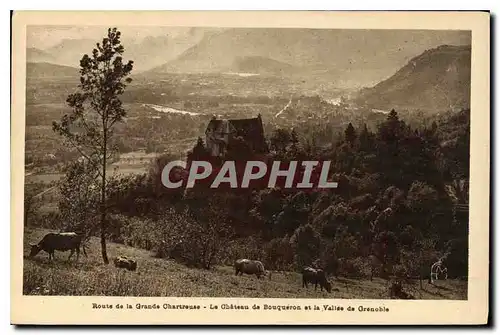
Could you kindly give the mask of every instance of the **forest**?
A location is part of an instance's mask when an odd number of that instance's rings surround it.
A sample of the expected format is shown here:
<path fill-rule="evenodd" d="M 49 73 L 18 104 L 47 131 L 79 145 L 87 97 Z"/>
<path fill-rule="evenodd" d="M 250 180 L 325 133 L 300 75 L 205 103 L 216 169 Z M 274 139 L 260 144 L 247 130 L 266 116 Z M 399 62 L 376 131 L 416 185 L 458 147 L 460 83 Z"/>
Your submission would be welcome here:
<path fill-rule="evenodd" d="M 310 132 L 284 128 L 276 129 L 266 140 L 270 149 L 268 158 L 274 160 L 331 160 L 329 179 L 339 182 L 338 188 L 297 191 L 283 188 L 241 189 L 237 190 L 197 188 L 189 189 L 166 189 L 161 182 L 161 173 L 164 165 L 175 158 L 168 154 L 162 155 L 151 162 L 147 173 L 134 175 L 112 175 L 107 184 L 107 235 L 110 241 L 153 251 L 157 257 L 173 259 L 188 266 L 208 269 L 219 264 L 230 265 L 238 258 L 260 259 L 269 270 L 298 271 L 304 266 L 317 265 L 331 275 L 359 278 L 370 276 L 369 258 L 373 255 L 382 262 L 380 277 L 401 276 L 408 278 L 428 278 L 430 266 L 440 258 L 446 263 L 449 278 L 467 279 L 468 266 L 468 191 L 469 169 L 469 110 L 436 116 L 430 126 L 412 127 L 393 109 L 374 131 L 362 124 L 355 127 L 351 122 L 339 134 L 330 146 L 317 146 Z M 93 167 L 81 160 L 66 164 L 60 186 L 59 212 L 48 214 L 36 221 L 38 225 L 66 230 L 82 229 L 94 235 L 98 234 L 99 198 L 99 180 L 95 178 Z M 225 159 L 250 159 L 253 154 L 244 143 L 228 149 Z M 203 139 L 199 138 L 198 143 L 188 154 L 191 160 L 207 155 Z"/>

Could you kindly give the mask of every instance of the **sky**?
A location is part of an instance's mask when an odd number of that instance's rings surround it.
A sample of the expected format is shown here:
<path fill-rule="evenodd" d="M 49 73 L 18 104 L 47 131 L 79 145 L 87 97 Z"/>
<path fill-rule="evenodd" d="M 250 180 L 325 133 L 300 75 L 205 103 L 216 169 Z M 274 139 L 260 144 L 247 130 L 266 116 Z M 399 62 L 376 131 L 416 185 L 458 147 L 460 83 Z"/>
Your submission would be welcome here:
<path fill-rule="evenodd" d="M 126 26 L 117 27 L 122 33 L 122 41 L 128 52 L 124 55 L 134 60 L 137 71 L 149 70 L 176 60 L 188 50 L 194 50 L 187 58 L 174 65 L 174 70 L 185 71 L 207 71 L 213 68 L 229 68 L 237 56 L 262 56 L 300 67 L 313 66 L 323 69 L 339 70 L 346 77 L 346 70 L 359 81 L 364 78 L 370 82 L 377 82 L 392 74 L 409 60 L 427 49 L 436 47 L 442 44 L 470 44 L 470 32 L 462 31 L 394 30 L 385 31 L 375 30 L 317 30 L 299 29 L 295 32 L 288 29 L 238 29 L 217 36 L 211 34 L 228 28 L 207 28 L 156 26 Z M 45 26 L 27 26 L 27 47 L 48 51 L 48 56 L 41 56 L 36 51 L 30 52 L 32 62 L 41 57 L 42 61 L 69 66 L 76 66 L 84 53 L 88 53 L 107 33 L 108 26 L 77 26 L 43 25 Z M 60 44 L 64 40 L 73 40 L 77 42 Z M 153 38 L 144 43 L 140 43 L 146 38 Z M 169 37 L 155 40 L 159 36 Z M 57 45 L 57 49 L 46 50 Z M 194 48 L 195 44 L 201 47 Z"/>
<path fill-rule="evenodd" d="M 102 39 L 106 34 L 108 26 L 27 26 L 27 47 L 31 48 L 44 49 L 48 48 L 57 44 L 64 39 L 92 39 L 98 41 Z M 117 28 L 122 32 L 124 41 L 139 42 L 147 36 L 154 36 L 169 35 L 173 37 L 179 34 L 185 33 L 191 28 L 187 27 L 176 27 L 126 26 Z"/>
<path fill-rule="evenodd" d="M 42 26 L 27 26 L 27 48 L 46 49 L 58 44 L 64 39 L 91 39 L 99 42 L 106 34 L 108 26 L 49 26 L 46 25 Z M 168 35 L 172 37 L 185 34 L 193 27 L 174 27 L 134 26 L 129 26 L 118 27 L 122 33 L 124 42 L 133 43 L 139 42 L 146 37 L 150 36 L 155 37 L 157 36 Z M 465 41 L 471 37 L 466 37 L 462 43 L 467 44 L 471 42 Z M 213 30 L 218 28 L 207 28 Z"/>

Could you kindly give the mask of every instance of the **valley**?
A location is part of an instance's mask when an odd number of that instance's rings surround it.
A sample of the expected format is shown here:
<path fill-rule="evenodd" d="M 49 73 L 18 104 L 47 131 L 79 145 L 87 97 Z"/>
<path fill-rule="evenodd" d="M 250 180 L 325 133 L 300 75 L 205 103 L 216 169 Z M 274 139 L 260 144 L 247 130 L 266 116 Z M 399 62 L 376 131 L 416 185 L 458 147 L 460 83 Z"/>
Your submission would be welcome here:
<path fill-rule="evenodd" d="M 365 75 L 375 72 L 363 65 L 357 68 L 338 62 L 336 67 L 328 63 L 324 54 L 309 54 L 301 48 L 301 56 L 314 60 L 314 66 L 290 59 L 279 46 L 271 48 L 268 56 L 257 56 L 259 45 L 250 43 L 254 49 L 235 53 L 235 49 L 228 50 L 226 55 L 220 53 L 202 39 L 198 43 L 184 50 L 177 50 L 177 55 L 164 65 L 147 70 L 143 64 L 132 75 L 133 80 L 121 97 L 127 114 L 123 122 L 116 125 L 113 145 L 117 150 L 110 163 L 110 171 L 123 175 L 147 173 L 153 160 L 161 154 L 184 160 L 200 136 L 204 141 L 206 126 L 213 117 L 221 119 L 242 119 L 261 115 L 266 139 L 277 129 L 295 129 L 301 138 L 301 142 L 325 148 L 331 147 L 350 122 L 357 128 L 365 125 L 374 132 L 390 111 L 394 107 L 402 119 L 413 127 L 428 127 L 441 115 L 468 107 L 470 83 L 470 46 L 443 46 L 428 50 L 412 58 L 391 76 L 375 71 L 382 80 L 377 84 L 370 86 Z M 25 163 L 27 187 L 41 191 L 52 188 L 62 175 L 63 165 L 80 156 L 79 152 L 66 145 L 52 129 L 52 123 L 70 111 L 66 103 L 67 96 L 75 91 L 78 84 L 78 68 L 65 65 L 75 56 L 66 51 L 58 56 L 53 54 L 53 50 L 67 50 L 62 46 L 45 51 L 30 49 L 27 66 Z M 206 66 L 200 59 L 207 55 L 214 63 L 211 67 L 189 70 L 185 66 L 193 62 Z M 211 36 L 222 43 L 224 36 L 241 35 L 242 31 L 229 31 Z M 333 38 L 321 32 L 311 36 L 307 43 L 318 44 L 318 38 Z M 268 36 L 272 41 L 287 36 L 287 32 L 276 31 Z M 241 38 L 251 41 L 261 33 L 253 31 Z M 447 36 L 448 40 L 462 41 L 460 36 Z M 351 33 L 337 34 L 338 39 L 348 38 Z M 137 46 L 132 46 L 132 54 L 137 52 Z M 378 38 L 384 38 L 384 34 L 374 34 Z M 358 86 L 364 82 L 369 86 Z"/>
<path fill-rule="evenodd" d="M 340 115 L 347 113 L 346 106 L 330 103 L 316 95 L 319 91 L 307 87 L 308 83 L 270 76 L 241 77 L 237 75 L 217 74 L 192 74 L 186 75 L 172 74 L 148 78 L 138 75 L 123 96 L 124 105 L 127 111 L 127 116 L 122 124 L 117 125 L 116 143 L 120 153 L 134 152 L 159 153 L 169 152 L 177 156 L 183 156 L 195 143 L 200 135 L 203 139 L 207 123 L 214 116 L 221 118 L 245 118 L 262 114 L 267 135 L 278 127 L 290 127 L 308 123 L 328 117 L 338 120 L 339 125 L 346 121 Z M 37 77 L 32 80 L 28 78 L 26 113 L 27 117 L 26 148 L 26 163 L 31 164 L 31 170 L 39 172 L 50 172 L 58 169 L 58 165 L 77 154 L 68 149 L 52 131 L 51 124 L 69 111 L 65 103 L 65 97 L 72 92 L 77 83 L 66 78 L 59 81 L 49 78 Z M 330 87 L 325 83 L 323 89 L 331 101 L 351 92 Z M 291 106 L 284 115 L 275 116 L 287 105 Z"/>
<path fill-rule="evenodd" d="M 86 262 L 65 268 L 36 257 L 24 261 L 24 294 L 206 296 L 291 297 L 329 297 L 300 286 L 300 274 L 318 282 L 337 298 L 466 299 L 468 274 L 468 190 L 470 150 L 470 31 L 456 31 L 229 28 L 219 29 L 192 28 L 162 36 L 162 28 L 155 29 L 155 34 L 121 40 L 121 32 L 112 28 L 90 56 L 90 28 L 81 29 L 87 34 L 80 39 L 54 38 L 54 44 L 40 49 L 31 43 L 27 51 L 24 220 L 25 246 L 50 231 L 85 232 L 92 256 Z M 334 189 L 292 189 L 269 184 L 237 189 L 193 187 L 164 188 L 164 166 L 174 160 L 211 162 L 220 173 L 222 162 L 245 162 L 262 159 L 268 162 L 327 161 L 324 179 L 336 184 Z M 125 274 L 117 268 L 136 263 L 114 259 L 116 269 L 99 265 L 99 232 L 103 264 L 108 264 L 106 239 L 110 256 L 129 255 L 139 261 L 139 272 Z M 247 264 L 258 278 L 266 269 L 272 272 L 267 281 L 251 281 L 246 277 L 233 276 L 230 265 Z M 446 287 L 423 282 L 431 276 L 428 269 L 446 259 Z M 184 291 L 165 289 L 184 281 L 186 276 L 194 278 Z M 168 269 L 159 282 L 146 270 L 158 267 Z M 192 172 L 176 168 L 168 177 L 183 178 Z M 104 291 L 99 278 L 113 276 Z M 55 271 L 63 281 L 56 283 L 49 274 Z M 86 146 L 87 150 L 75 147 L 63 139 Z M 333 291 L 322 272 L 332 279 Z M 243 258 L 260 262 L 235 262 Z M 135 32 L 151 32 L 140 27 Z M 145 280 L 134 281 L 136 274 Z"/>

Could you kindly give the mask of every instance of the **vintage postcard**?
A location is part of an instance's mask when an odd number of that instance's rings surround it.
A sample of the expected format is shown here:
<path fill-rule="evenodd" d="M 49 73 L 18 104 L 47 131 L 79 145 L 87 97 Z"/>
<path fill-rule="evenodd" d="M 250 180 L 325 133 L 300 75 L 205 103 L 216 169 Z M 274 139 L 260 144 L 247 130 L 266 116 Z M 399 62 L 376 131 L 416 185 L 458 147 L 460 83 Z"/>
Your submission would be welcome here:
<path fill-rule="evenodd" d="M 370 325 L 393 324 L 485 324 L 488 320 L 489 269 L 490 21 L 488 12 L 242 12 L 109 11 L 81 12 L 19 11 L 12 14 L 12 119 L 11 324 L 211 325 Z"/>

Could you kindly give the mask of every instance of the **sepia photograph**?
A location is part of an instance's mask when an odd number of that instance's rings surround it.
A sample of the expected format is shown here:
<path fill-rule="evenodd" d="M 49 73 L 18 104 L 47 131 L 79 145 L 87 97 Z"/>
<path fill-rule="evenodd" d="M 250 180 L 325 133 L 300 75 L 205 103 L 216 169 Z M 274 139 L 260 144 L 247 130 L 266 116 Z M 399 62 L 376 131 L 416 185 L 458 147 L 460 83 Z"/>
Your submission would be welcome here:
<path fill-rule="evenodd" d="M 483 41 L 475 42 L 471 26 L 452 24 L 452 29 L 414 25 L 376 26 L 254 25 L 214 19 L 204 26 L 188 15 L 186 20 L 148 20 L 145 12 L 133 25 L 123 20 L 62 19 L 51 22 L 52 15 L 27 13 L 13 49 L 13 71 L 17 71 L 17 106 L 12 112 L 20 129 L 15 169 L 19 180 L 11 240 L 19 243 L 10 265 L 19 272 L 17 284 L 20 299 L 88 297 L 87 313 L 109 309 L 140 310 L 247 310 L 254 313 L 293 311 L 343 313 L 350 311 L 375 318 L 385 313 L 390 322 L 393 300 L 418 301 L 439 304 L 471 302 L 472 286 L 481 283 L 479 310 L 487 313 L 488 259 L 472 264 L 472 248 L 488 250 L 489 152 L 489 86 L 477 93 L 484 104 L 474 110 L 473 93 L 475 62 L 486 62 L 476 75 L 489 77 L 487 53 L 474 58 L 474 48 L 484 43 L 489 54 L 489 15 L 469 14 L 486 28 Z M 486 212 L 472 221 L 472 165 L 477 164 L 475 210 Z M 188 299 L 144 301 L 140 297 Z M 221 17 L 236 17 L 243 13 L 220 12 Z M 314 21 L 314 13 L 302 13 L 304 20 Z M 470 131 L 473 118 L 481 128 Z M 298 320 L 315 319 L 313 313 Z M 471 230 L 480 229 L 473 240 Z M 207 298 L 222 298 L 214 304 Z"/>

